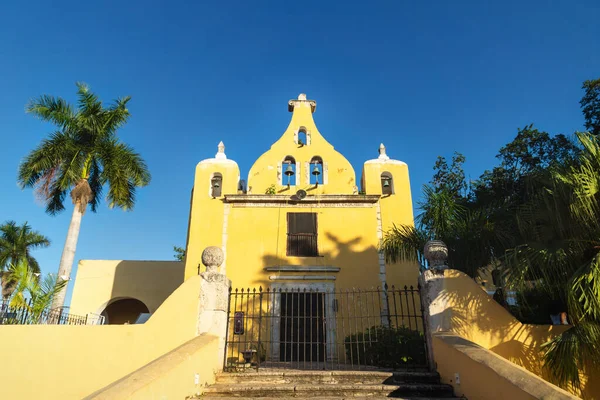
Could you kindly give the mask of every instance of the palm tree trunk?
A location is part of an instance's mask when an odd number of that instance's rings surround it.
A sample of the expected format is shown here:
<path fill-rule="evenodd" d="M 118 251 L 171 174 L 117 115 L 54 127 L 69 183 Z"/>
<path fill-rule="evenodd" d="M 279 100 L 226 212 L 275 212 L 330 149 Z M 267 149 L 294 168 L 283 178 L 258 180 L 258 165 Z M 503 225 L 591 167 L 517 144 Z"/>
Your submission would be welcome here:
<path fill-rule="evenodd" d="M 77 243 L 80 230 L 82 215 L 81 208 L 78 201 L 74 206 L 74 208 L 65 243 L 60 262 L 59 267 L 57 282 L 64 279 L 69 280 L 74 260 Z M 63 307 L 68 285 L 67 283 L 54 297 L 51 308 L 54 309 Z"/>

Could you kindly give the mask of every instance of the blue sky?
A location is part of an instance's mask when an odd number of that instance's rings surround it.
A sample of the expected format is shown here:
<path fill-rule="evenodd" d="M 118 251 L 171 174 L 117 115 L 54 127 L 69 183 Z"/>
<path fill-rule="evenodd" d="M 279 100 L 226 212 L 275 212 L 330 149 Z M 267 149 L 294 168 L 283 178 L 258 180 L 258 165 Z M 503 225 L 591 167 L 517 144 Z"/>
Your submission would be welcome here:
<path fill-rule="evenodd" d="M 584 128 L 579 102 L 583 80 L 600 77 L 600 1 L 557 2 L 405 1 L 287 2 L 267 0 L 215 2 L 137 1 L 67 2 L 8 2 L 0 7 L 0 133 L 3 145 L 0 160 L 0 220 L 26 221 L 53 240 L 52 247 L 34 253 L 46 273 L 56 271 L 71 212 L 52 218 L 35 201 L 31 190 L 22 191 L 15 185 L 18 161 L 53 129 L 23 112 L 27 99 L 46 93 L 74 100 L 75 81 L 86 81 L 105 101 L 131 94 L 131 122 L 120 132 L 122 139 L 136 148 L 146 159 L 154 177 L 150 186 L 140 191 L 134 212 L 127 213 L 102 207 L 97 214 L 85 214 L 76 259 L 172 259 L 172 245 L 184 245 L 194 167 L 200 160 L 214 156 L 218 142 L 224 140 L 228 157 L 237 161 L 245 176 L 254 160 L 277 139 L 288 125 L 287 101 L 302 92 L 319 103 L 314 117 L 321 132 L 353 165 L 359 176 L 363 162 L 376 156 L 379 142 L 385 142 L 389 156 L 409 163 L 414 201 L 419 197 L 421 186 L 430 179 L 436 155 L 451 156 L 455 149 L 467 155 L 466 172 L 473 178 L 494 165 L 496 151 L 515 136 L 517 128 L 531 123 L 552 133 L 570 133 Z"/>

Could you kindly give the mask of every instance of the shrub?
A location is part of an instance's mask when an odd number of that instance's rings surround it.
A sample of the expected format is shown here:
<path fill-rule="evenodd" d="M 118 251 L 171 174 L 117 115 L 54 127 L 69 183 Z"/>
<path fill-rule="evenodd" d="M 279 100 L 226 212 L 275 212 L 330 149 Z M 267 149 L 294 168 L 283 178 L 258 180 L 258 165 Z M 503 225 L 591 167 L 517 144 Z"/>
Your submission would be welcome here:
<path fill-rule="evenodd" d="M 273 184 L 266 189 L 265 194 L 269 195 L 273 195 L 276 194 L 276 186 Z"/>
<path fill-rule="evenodd" d="M 344 341 L 346 354 L 348 358 L 359 364 L 390 368 L 398 368 L 404 366 L 415 364 L 422 365 L 426 364 L 425 340 L 422 333 L 406 328 L 393 328 L 381 326 L 374 326 L 365 331 L 347 336 Z"/>

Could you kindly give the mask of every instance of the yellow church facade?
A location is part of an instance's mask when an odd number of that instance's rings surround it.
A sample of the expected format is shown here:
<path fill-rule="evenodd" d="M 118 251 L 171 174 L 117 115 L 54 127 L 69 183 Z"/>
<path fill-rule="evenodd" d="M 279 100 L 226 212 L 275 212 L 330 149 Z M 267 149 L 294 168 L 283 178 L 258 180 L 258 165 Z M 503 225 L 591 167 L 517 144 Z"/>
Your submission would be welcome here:
<path fill-rule="evenodd" d="M 288 103 L 291 121 L 281 137 L 255 161 L 248 174 L 247 184 L 241 179 L 240 170 L 236 162 L 227 158 L 224 144 L 220 143 L 215 156 L 200 162 L 196 167 L 189 220 L 185 259 L 183 263 L 175 262 L 95 261 L 85 260 L 80 262 L 71 304 L 71 312 L 83 314 L 91 313 L 106 314 L 109 323 L 132 322 L 140 312 L 153 313 L 160 304 L 178 285 L 202 272 L 201 254 L 209 246 L 219 246 L 225 255 L 221 270 L 230 279 L 234 288 L 291 288 L 325 290 L 376 287 L 386 285 L 417 285 L 418 267 L 415 263 L 391 264 L 386 262 L 378 247 L 384 233 L 395 224 L 413 225 L 413 216 L 408 167 L 405 163 L 389 157 L 383 144 L 372 152 L 373 158 L 364 163 L 360 181 L 349 161 L 333 147 L 318 130 L 313 118 L 317 104 L 302 94 Z"/>
<path fill-rule="evenodd" d="M 317 103 L 301 95 L 287 104 L 292 120 L 282 135 L 253 165 L 244 184 L 237 164 L 226 156 L 225 146 L 220 142 L 216 155 L 197 164 L 191 201 L 185 261 L 82 260 L 78 266 L 70 312 L 79 315 L 102 314 L 110 327 L 88 318 L 85 325 L 3 325 L 0 330 L 0 351 L 11 364 L 3 373 L 2 398 L 31 398 L 42 393 L 49 399 L 115 399 L 196 398 L 217 381 L 217 373 L 255 368 L 302 368 L 355 371 L 363 347 L 374 338 L 368 333 L 384 327 L 415 333 L 420 340 L 403 344 L 413 356 L 422 350 L 423 360 L 412 359 L 419 368 L 437 369 L 442 383 L 452 386 L 454 394 L 472 399 L 516 399 L 547 398 L 576 399 L 550 383 L 542 359 L 542 346 L 569 327 L 523 324 L 481 290 L 481 284 L 459 271 L 445 269 L 442 264 L 420 274 L 417 263 L 388 264 L 378 250 L 383 234 L 395 224 L 414 224 L 407 164 L 390 158 L 383 144 L 363 166 L 359 181 L 351 165 L 319 132 L 313 119 Z M 597 367 L 581 369 L 584 388 L 569 390 L 586 398 L 598 398 Z M 422 282 L 422 290 L 362 290 L 373 287 L 415 285 Z M 234 290 L 263 288 L 258 294 Z M 374 361 L 362 358 L 363 365 Z"/>

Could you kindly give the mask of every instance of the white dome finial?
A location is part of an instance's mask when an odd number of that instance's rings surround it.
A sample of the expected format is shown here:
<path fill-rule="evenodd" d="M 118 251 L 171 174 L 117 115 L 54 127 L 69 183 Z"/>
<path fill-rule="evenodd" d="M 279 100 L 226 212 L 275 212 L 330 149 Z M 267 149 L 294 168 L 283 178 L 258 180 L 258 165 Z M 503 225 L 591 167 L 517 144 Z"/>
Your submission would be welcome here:
<path fill-rule="evenodd" d="M 224 151 L 225 151 L 225 146 L 222 140 L 220 142 L 218 145 L 218 151 L 216 155 L 215 156 L 216 159 L 227 159 L 227 158 Z"/>
<path fill-rule="evenodd" d="M 303 101 L 307 100 L 307 98 L 306 94 L 303 93 L 299 94 L 298 99 L 299 100 L 305 100 Z"/>
<path fill-rule="evenodd" d="M 378 159 L 383 160 L 389 160 L 389 156 L 387 156 L 386 151 L 386 149 L 383 143 L 381 143 L 379 147 L 379 155 Z"/>

